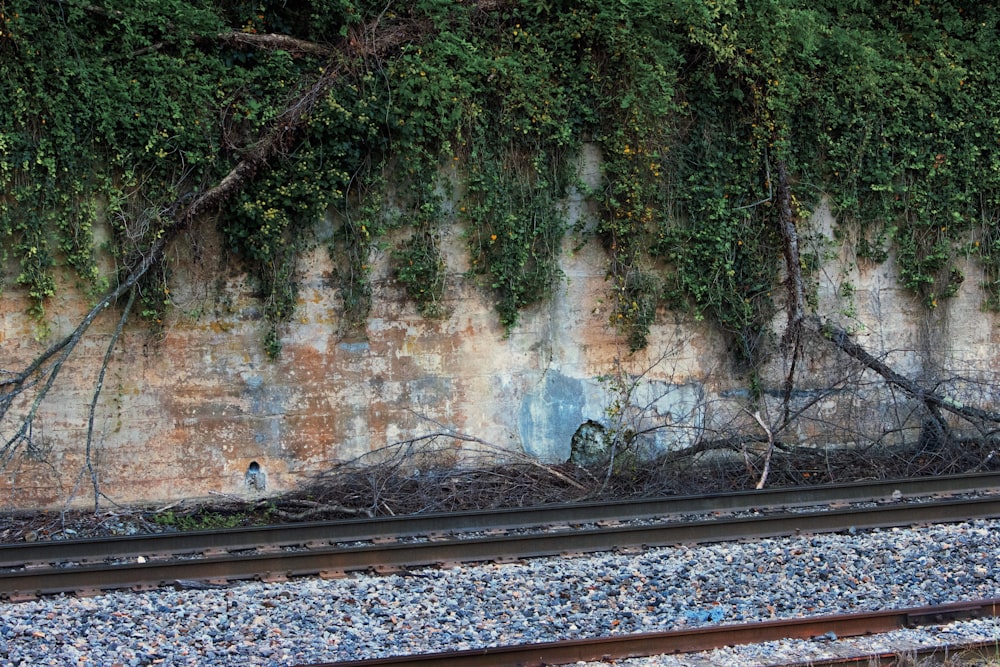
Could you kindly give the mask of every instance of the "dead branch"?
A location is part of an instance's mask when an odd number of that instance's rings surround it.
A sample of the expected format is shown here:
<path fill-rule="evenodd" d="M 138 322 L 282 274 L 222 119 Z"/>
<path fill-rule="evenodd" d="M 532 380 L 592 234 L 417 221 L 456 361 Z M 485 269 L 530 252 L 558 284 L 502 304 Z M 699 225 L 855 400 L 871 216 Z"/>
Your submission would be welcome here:
<path fill-rule="evenodd" d="M 791 359 L 784 389 L 784 414 L 780 430 L 787 426 L 790 420 L 790 400 L 793 389 L 796 362 L 801 350 L 802 333 L 806 325 L 805 302 L 805 283 L 802 275 L 797 232 L 791 206 L 791 196 L 786 165 L 782 160 L 777 166 L 778 176 L 776 196 L 779 207 L 779 225 L 782 235 L 786 274 L 788 325 L 782 341 L 791 348 Z M 944 410 L 972 421 L 1000 422 L 1000 414 L 965 405 L 956 400 L 926 388 L 896 372 L 881 360 L 870 354 L 843 329 L 831 322 L 813 318 L 809 326 L 815 332 L 819 333 L 844 352 L 885 379 L 891 387 L 895 386 L 923 403 L 940 431 L 947 436 L 949 427 L 940 413 Z"/>
<path fill-rule="evenodd" d="M 770 471 L 772 454 L 773 454 L 775 442 L 771 430 L 761 417 L 759 411 L 755 411 L 752 415 L 755 420 L 760 426 L 765 433 L 767 437 L 768 446 L 765 455 L 763 469 L 759 480 L 756 485 L 756 489 L 762 489 L 766 483 Z"/>
<path fill-rule="evenodd" d="M 493 453 L 501 453 L 506 457 L 514 457 L 523 462 L 538 468 L 583 492 L 588 491 L 584 486 L 560 472 L 551 466 L 546 465 L 531 456 L 509 450 L 479 438 L 455 431 L 424 415 L 417 415 L 423 419 L 430 422 L 445 430 L 432 434 L 421 436 L 417 439 L 412 440 L 412 442 L 422 439 L 444 437 L 456 440 L 475 443 L 486 447 Z"/>
<path fill-rule="evenodd" d="M 842 351 L 882 377 L 891 385 L 899 388 L 912 397 L 926 405 L 931 410 L 942 410 L 971 421 L 980 421 L 1000 423 L 1000 414 L 964 404 L 955 399 L 926 388 L 914 381 L 898 373 L 881 360 L 875 357 L 853 340 L 846 330 L 829 321 L 824 322 L 814 317 L 811 327 Z"/>
<path fill-rule="evenodd" d="M 135 58 L 149 53 L 153 53 L 163 49 L 166 43 L 163 42 L 158 42 L 151 45 L 137 49 L 132 52 L 132 57 Z"/>
<path fill-rule="evenodd" d="M 336 503 L 323 503 L 305 500 L 295 500 L 290 503 L 308 508 L 300 512 L 294 512 L 268 507 L 270 501 L 261 501 L 256 504 L 256 509 L 269 509 L 272 514 L 284 520 L 296 522 L 333 514 L 364 515 L 372 519 L 374 512 L 371 508 L 355 508 Z"/>
<path fill-rule="evenodd" d="M 782 419 L 782 428 L 789 423 L 791 398 L 794 388 L 796 364 L 801 352 L 802 327 L 805 316 L 805 287 L 802 274 L 797 231 L 791 205 L 791 194 L 786 165 L 783 160 L 777 164 L 778 179 L 776 190 L 779 218 L 779 225 L 783 242 L 783 254 L 786 266 L 787 315 L 789 320 L 782 340 L 786 350 L 790 350 L 789 370 L 785 378 Z"/>
<path fill-rule="evenodd" d="M 303 54 L 326 57 L 334 53 L 335 49 L 331 47 L 282 34 L 270 33 L 249 33 L 238 31 L 219 34 L 218 41 L 223 44 L 238 48 L 266 49 L 281 50 L 294 54 Z"/>
<path fill-rule="evenodd" d="M 805 287 L 801 269 L 801 263 L 796 225 L 791 206 L 791 195 L 787 170 L 784 160 L 777 164 L 778 179 L 776 192 L 779 209 L 779 225 L 783 241 L 783 251 L 786 267 L 786 288 L 788 292 L 788 328 L 785 335 L 794 335 L 805 317 Z"/>
<path fill-rule="evenodd" d="M 669 465 L 684 459 L 711 452 L 720 451 L 741 452 L 748 443 L 759 444 L 766 444 L 767 440 L 757 435 L 738 436 L 702 440 L 695 444 L 682 450 L 669 452 L 662 457 L 661 464 Z"/>
<path fill-rule="evenodd" d="M 94 422 L 98 399 L 103 388 L 106 372 L 111 360 L 113 352 L 126 324 L 136 297 L 136 290 L 131 290 L 118 324 L 109 342 L 102 362 L 97 381 L 89 408 L 87 435 L 85 449 L 85 456 L 86 468 L 91 478 L 94 497 L 94 509 L 95 513 L 99 511 L 99 500 L 101 495 L 99 485 L 97 472 L 92 458 Z"/>

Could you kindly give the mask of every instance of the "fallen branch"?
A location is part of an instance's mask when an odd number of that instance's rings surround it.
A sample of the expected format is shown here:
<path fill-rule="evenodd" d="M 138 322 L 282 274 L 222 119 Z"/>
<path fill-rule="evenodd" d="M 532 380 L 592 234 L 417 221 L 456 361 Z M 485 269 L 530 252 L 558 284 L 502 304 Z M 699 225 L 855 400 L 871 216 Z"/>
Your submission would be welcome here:
<path fill-rule="evenodd" d="M 424 435 L 412 440 L 414 442 L 424 439 L 430 439 L 444 437 L 456 440 L 475 443 L 485 446 L 495 453 L 500 453 L 506 457 L 512 457 L 517 460 L 538 468 L 583 492 L 587 492 L 586 487 L 552 467 L 539 461 L 532 456 L 502 448 L 497 445 L 476 437 L 454 431 L 435 421 L 422 415 L 422 418 L 446 429 L 435 433 Z"/>
<path fill-rule="evenodd" d="M 721 451 L 740 452 L 744 450 L 747 444 L 766 444 L 767 440 L 759 436 L 750 434 L 743 436 L 736 436 L 701 440 L 691 446 L 680 450 L 668 452 L 660 460 L 662 464 L 672 464 L 683 459 L 715 451 Z"/>
<path fill-rule="evenodd" d="M 768 445 L 765 455 L 763 469 L 760 478 L 755 487 L 758 490 L 762 489 L 765 485 L 770 472 L 771 460 L 775 445 L 773 435 L 771 430 L 761 417 L 759 411 L 755 411 L 752 416 L 766 434 Z"/>
<path fill-rule="evenodd" d="M 544 471 L 549 474 L 583 492 L 588 491 L 584 486 L 550 466 L 543 464 L 534 457 L 526 454 L 509 450 L 479 438 L 459 433 L 423 415 L 418 416 L 445 429 L 441 435 L 459 440 L 476 443 L 485 446 L 495 453 L 500 453 L 506 457 L 512 457 Z"/>
<path fill-rule="evenodd" d="M 802 336 L 806 324 L 805 303 L 805 282 L 802 274 L 797 231 L 791 204 L 791 194 L 786 165 L 782 160 L 777 166 L 776 196 L 786 269 L 787 310 L 788 322 L 782 341 L 790 353 L 789 369 L 784 382 L 783 415 L 779 431 L 785 428 L 791 420 L 791 397 L 793 392 L 796 364 L 801 352 Z M 813 330 L 822 334 L 841 350 L 881 376 L 891 385 L 897 387 L 923 403 L 931 417 L 936 430 L 946 439 L 950 436 L 948 425 L 940 411 L 947 411 L 967 419 L 994 422 L 1000 421 L 1000 415 L 963 404 L 949 397 L 938 394 L 901 375 L 872 355 L 850 337 L 846 331 L 831 322 L 822 322 L 814 317 L 811 325 Z"/>
<path fill-rule="evenodd" d="M 823 322 L 816 318 L 812 319 L 812 328 L 832 343 L 839 349 L 882 377 L 891 385 L 899 388 L 914 398 L 924 403 L 933 414 L 937 410 L 942 410 L 972 421 L 982 421 L 1000 423 L 1000 413 L 992 412 L 972 406 L 968 406 L 948 396 L 937 393 L 898 373 L 881 360 L 872 355 L 854 340 L 846 330 L 829 321 Z"/>
<path fill-rule="evenodd" d="M 291 503 L 309 508 L 299 512 L 291 512 L 270 507 L 271 501 L 262 501 L 257 503 L 256 509 L 269 509 L 271 514 L 287 521 L 302 521 L 312 518 L 338 513 L 352 515 L 364 515 L 371 519 L 374 515 L 374 511 L 369 508 L 355 508 L 336 503 L 322 503 L 305 500 L 296 500 Z"/>
<path fill-rule="evenodd" d="M 268 49 L 283 50 L 293 54 L 305 54 L 326 57 L 334 53 L 335 49 L 324 45 L 292 37 L 288 35 L 271 33 L 250 33 L 236 31 L 220 34 L 217 39 L 223 44 L 240 48 Z"/>

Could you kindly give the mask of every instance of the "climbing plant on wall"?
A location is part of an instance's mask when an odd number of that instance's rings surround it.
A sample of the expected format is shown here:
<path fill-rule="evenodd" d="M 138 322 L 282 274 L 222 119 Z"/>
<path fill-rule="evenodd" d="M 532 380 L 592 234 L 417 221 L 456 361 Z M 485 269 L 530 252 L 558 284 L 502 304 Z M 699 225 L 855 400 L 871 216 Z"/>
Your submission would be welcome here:
<path fill-rule="evenodd" d="M 394 275 L 427 316 L 444 315 L 441 230 L 453 218 L 463 226 L 474 277 L 494 296 L 499 320 L 508 329 L 517 325 L 520 310 L 549 295 L 559 280 L 558 253 L 568 225 L 560 203 L 573 179 L 571 164 L 584 142 L 596 144 L 603 158 L 603 183 L 588 193 L 602 216 L 595 232 L 606 246 L 613 321 L 634 348 L 642 348 L 659 307 L 687 309 L 727 331 L 738 359 L 752 367 L 764 359 L 781 256 L 775 179 L 787 172 L 794 217 L 801 220 L 826 197 L 838 215 L 839 231 L 865 261 L 896 260 L 903 283 L 933 309 L 964 281 L 960 259 L 971 256 L 986 268 L 985 304 L 1000 307 L 1000 85 L 1000 12 L 990 4 L 949 0 L 858 2 L 851 0 L 639 0 L 621 3 L 592 0 L 429 0 L 400 4 L 364 0 L 91 2 L 82 0 L 0 1 L 0 249 L 12 283 L 28 293 L 40 321 L 62 266 L 97 295 L 124 283 L 195 201 L 214 191 L 221 206 L 212 208 L 228 247 L 256 276 L 265 305 L 267 350 L 279 353 L 281 326 L 295 311 L 297 258 L 319 220 L 329 218 L 331 251 L 341 258 L 336 286 L 350 319 L 362 327 L 370 299 L 370 254 L 392 229 Z M 169 277 L 159 262 L 135 284 L 144 313 L 155 321 L 169 305 Z M 108 243 L 97 244 L 93 229 L 104 220 L 113 233 Z M 119 269 L 102 276 L 95 258 L 103 252 Z"/>

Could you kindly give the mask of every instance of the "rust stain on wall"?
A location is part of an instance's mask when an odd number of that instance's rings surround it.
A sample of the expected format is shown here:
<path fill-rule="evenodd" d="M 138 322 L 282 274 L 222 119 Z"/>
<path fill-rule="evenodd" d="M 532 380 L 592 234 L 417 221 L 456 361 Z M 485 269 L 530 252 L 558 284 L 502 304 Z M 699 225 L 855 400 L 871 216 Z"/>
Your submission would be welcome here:
<path fill-rule="evenodd" d="M 564 279 L 551 299 L 524 312 L 521 324 L 505 336 L 487 295 L 465 278 L 466 261 L 456 229 L 448 240 L 447 318 L 424 320 L 392 279 L 386 257 L 376 260 L 372 281 L 374 304 L 364 332 L 344 338 L 338 293 L 327 285 L 332 266 L 321 248 L 302 258 L 300 308 L 283 333 L 284 352 L 278 361 L 268 361 L 261 345 L 260 307 L 246 276 L 228 267 L 209 280 L 212 270 L 174 255 L 175 304 L 161 336 L 134 321 L 118 344 L 96 409 L 90 460 L 103 492 L 115 502 L 168 501 L 217 493 L 253 495 L 261 491 L 247 485 L 249 471 L 256 463 L 269 492 L 287 490 L 334 465 L 398 442 L 446 430 L 467 434 L 504 448 L 552 459 L 566 457 L 567 439 L 583 423 L 603 420 L 614 397 L 603 377 L 616 372 L 642 374 L 651 417 L 666 425 L 660 447 L 680 446 L 707 421 L 739 415 L 739 393 L 747 384 L 728 360 L 725 338 L 707 324 L 678 314 L 661 313 L 646 351 L 631 355 L 608 323 L 606 258 L 594 242 L 563 255 Z M 117 317 L 103 315 L 67 364 L 36 420 L 33 451 L 19 451 L 0 472 L 0 505 L 11 507 L 54 507 L 91 504 L 85 451 L 88 412 L 97 371 Z M 915 340 L 922 323 L 905 294 L 885 268 L 861 273 L 848 258 L 839 258 L 827 275 L 854 271 L 856 321 L 867 327 L 864 342 L 876 353 L 887 352 L 887 341 Z M 66 286 L 48 306 L 50 332 L 45 336 L 38 323 L 27 317 L 25 296 L 10 288 L 0 294 L 0 369 L 21 368 L 58 336 L 67 334 L 86 310 L 87 298 Z M 901 371 L 917 371 L 930 363 L 995 366 L 998 335 L 995 317 L 981 313 L 973 292 L 947 305 L 948 315 L 927 336 L 947 336 L 947 346 L 927 354 L 893 353 Z M 811 350 L 800 383 L 803 388 L 828 386 L 837 368 L 829 353 Z M 836 283 L 819 285 L 817 302 L 826 314 L 845 310 Z M 778 360 L 765 371 L 765 380 L 779 387 L 786 371 Z M 832 421 L 842 407 L 834 401 L 821 407 Z M 13 426 L 10 421 L 0 424 L 6 435 Z"/>

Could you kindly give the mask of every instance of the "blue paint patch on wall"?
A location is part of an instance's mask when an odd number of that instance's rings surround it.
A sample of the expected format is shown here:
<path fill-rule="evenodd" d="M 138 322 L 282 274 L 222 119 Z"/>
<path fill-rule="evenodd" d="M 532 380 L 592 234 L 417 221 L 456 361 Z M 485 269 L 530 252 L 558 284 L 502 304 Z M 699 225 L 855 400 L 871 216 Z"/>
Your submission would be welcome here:
<path fill-rule="evenodd" d="M 245 378 L 247 386 L 243 394 L 249 399 L 249 411 L 253 418 L 253 435 L 255 443 L 264 447 L 271 453 L 280 453 L 283 434 L 283 423 L 290 391 L 288 387 L 267 385 L 260 376 L 253 375 Z"/>
<path fill-rule="evenodd" d="M 423 406 L 432 407 L 444 404 L 454 395 L 454 384 L 451 378 L 440 376 L 426 376 L 406 383 L 406 399 L 411 406 Z"/>
<path fill-rule="evenodd" d="M 573 435 L 585 420 L 584 413 L 586 400 L 583 381 L 563 375 L 557 371 L 548 371 L 535 390 L 523 396 L 519 413 L 519 432 L 525 452 L 542 460 L 552 462 L 563 462 L 569 460 Z"/>

